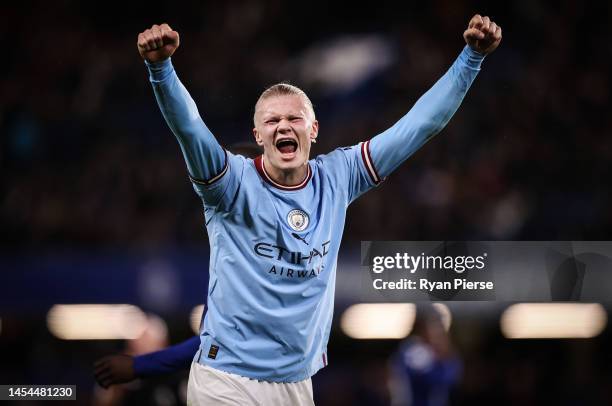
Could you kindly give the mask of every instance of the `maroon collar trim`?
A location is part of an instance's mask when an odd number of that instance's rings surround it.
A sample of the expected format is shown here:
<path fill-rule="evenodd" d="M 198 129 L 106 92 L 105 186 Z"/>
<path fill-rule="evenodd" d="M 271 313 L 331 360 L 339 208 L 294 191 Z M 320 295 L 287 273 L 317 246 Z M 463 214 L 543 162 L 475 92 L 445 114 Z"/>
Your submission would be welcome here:
<path fill-rule="evenodd" d="M 254 163 L 257 171 L 263 180 L 264 179 L 267 183 L 279 189 L 287 191 L 293 191 L 298 190 L 303 188 L 307 185 L 310 180 L 312 176 L 312 172 L 309 164 L 307 162 L 307 173 L 305 179 L 300 183 L 296 185 L 284 185 L 274 181 L 268 174 L 265 168 L 264 160 L 263 159 L 263 154 L 254 159 Z"/>

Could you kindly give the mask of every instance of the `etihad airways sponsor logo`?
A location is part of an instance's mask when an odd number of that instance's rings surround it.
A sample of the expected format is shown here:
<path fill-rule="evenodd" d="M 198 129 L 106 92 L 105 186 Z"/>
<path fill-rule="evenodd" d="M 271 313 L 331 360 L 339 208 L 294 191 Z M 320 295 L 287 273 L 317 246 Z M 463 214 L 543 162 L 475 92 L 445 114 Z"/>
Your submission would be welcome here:
<path fill-rule="evenodd" d="M 320 248 L 312 248 L 309 253 L 305 253 L 293 251 L 279 245 L 262 242 L 255 244 L 254 251 L 258 256 L 278 260 L 284 260 L 292 264 L 301 265 L 309 265 L 319 257 L 321 259 L 328 254 L 331 240 L 329 240 L 321 244 Z"/>
<path fill-rule="evenodd" d="M 267 274 L 272 274 L 278 276 L 283 276 L 289 278 L 306 278 L 315 277 L 323 271 L 324 267 L 323 264 L 311 269 L 294 269 L 287 267 L 287 268 L 279 266 L 272 265 Z"/>
<path fill-rule="evenodd" d="M 272 264 L 266 273 L 280 277 L 295 278 L 308 278 L 315 277 L 323 271 L 324 267 L 322 263 L 323 258 L 329 253 L 329 245 L 331 240 L 325 242 L 316 248 L 312 248 L 307 254 L 299 251 L 292 251 L 279 245 L 261 242 L 254 245 L 254 252 L 258 256 L 274 260 L 286 262 L 293 266 L 283 266 L 279 264 Z"/>

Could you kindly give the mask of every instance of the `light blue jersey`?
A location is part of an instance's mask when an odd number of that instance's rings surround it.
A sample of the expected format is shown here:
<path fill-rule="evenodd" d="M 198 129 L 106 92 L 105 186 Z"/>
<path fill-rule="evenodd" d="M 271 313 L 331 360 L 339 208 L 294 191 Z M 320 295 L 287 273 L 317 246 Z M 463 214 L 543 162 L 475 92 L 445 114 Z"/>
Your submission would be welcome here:
<path fill-rule="evenodd" d="M 328 363 L 327 346 L 332 321 L 337 259 L 348 205 L 359 196 L 378 184 L 429 139 L 443 128 L 457 109 L 480 68 L 483 57 L 466 47 L 449 70 L 415 105 L 408 114 L 392 127 L 369 141 L 321 155 L 308 162 L 307 176 L 299 185 L 285 186 L 274 182 L 268 174 L 262 157 L 252 160 L 224 151 L 204 124 L 193 101 L 177 77 L 170 60 L 148 66 L 157 101 L 166 120 L 179 141 L 194 188 L 203 201 L 211 254 L 207 312 L 201 333 L 201 345 L 195 361 L 220 370 L 259 380 L 282 382 L 294 382 L 308 378 Z"/>

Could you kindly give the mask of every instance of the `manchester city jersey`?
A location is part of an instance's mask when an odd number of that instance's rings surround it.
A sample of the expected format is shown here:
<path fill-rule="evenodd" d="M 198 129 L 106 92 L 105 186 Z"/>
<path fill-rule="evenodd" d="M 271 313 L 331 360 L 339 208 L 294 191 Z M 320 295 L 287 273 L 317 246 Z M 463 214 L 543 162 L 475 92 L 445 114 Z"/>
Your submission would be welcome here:
<path fill-rule="evenodd" d="M 201 345 L 195 360 L 214 368 L 258 380 L 285 382 L 299 381 L 309 377 L 328 362 L 326 349 L 332 321 L 336 265 L 348 205 L 391 173 L 396 167 L 445 126 L 457 109 L 480 68 L 483 57 L 466 47 L 446 74 L 392 127 L 368 141 L 319 156 L 308 162 L 306 178 L 298 185 L 286 186 L 276 183 L 268 174 L 263 156 L 253 160 L 224 151 L 203 122 L 193 101 L 177 77 L 169 60 L 156 64 L 147 64 L 158 104 L 168 124 L 179 141 L 194 188 L 204 203 L 206 224 L 210 243 L 208 306 L 201 333 Z"/>
<path fill-rule="evenodd" d="M 300 185 L 288 187 L 275 183 L 267 174 L 263 157 L 253 160 L 227 153 L 227 172 L 213 185 L 196 185 L 196 189 L 205 202 L 207 227 L 211 248 L 208 311 L 204 320 L 201 351 L 197 358 L 199 362 L 224 371 L 261 380 L 282 381 L 297 381 L 308 378 L 327 363 L 326 347 L 329 336 L 333 310 L 336 264 L 348 204 L 376 183 L 368 174 L 360 151 L 368 146 L 364 145 L 338 150 L 310 161 L 306 177 Z"/>

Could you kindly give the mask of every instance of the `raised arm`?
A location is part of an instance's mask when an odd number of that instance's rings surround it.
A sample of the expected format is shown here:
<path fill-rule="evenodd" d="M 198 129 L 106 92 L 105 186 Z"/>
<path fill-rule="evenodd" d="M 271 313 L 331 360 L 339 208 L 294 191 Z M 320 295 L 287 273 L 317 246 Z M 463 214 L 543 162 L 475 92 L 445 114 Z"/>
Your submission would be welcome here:
<path fill-rule="evenodd" d="M 159 107 L 168 125 L 178 140 L 185 159 L 190 177 L 195 184 L 204 185 L 211 183 L 222 175 L 226 169 L 226 154 L 202 120 L 193 100 L 177 76 L 172 65 L 170 58 L 179 46 L 180 40 L 178 32 L 172 30 L 168 24 L 155 25 L 139 34 L 137 45 L 140 54 L 144 60 L 148 69 L 150 78 Z"/>
<path fill-rule="evenodd" d="M 442 130 L 459 107 L 470 86 L 479 72 L 481 63 L 485 56 L 495 50 L 501 41 L 501 29 L 487 17 L 476 15 L 470 21 L 468 27 L 464 33 L 464 38 L 467 44 L 457 59 L 445 74 L 437 83 L 420 98 L 408 113 L 390 128 L 372 139 L 366 146 L 371 157 L 373 168 L 372 175 L 376 181 L 387 176 L 427 141 Z"/>

